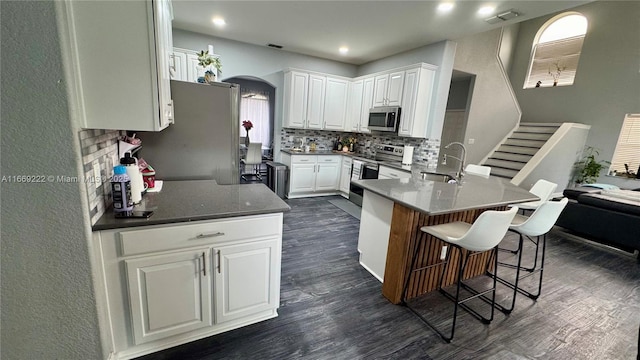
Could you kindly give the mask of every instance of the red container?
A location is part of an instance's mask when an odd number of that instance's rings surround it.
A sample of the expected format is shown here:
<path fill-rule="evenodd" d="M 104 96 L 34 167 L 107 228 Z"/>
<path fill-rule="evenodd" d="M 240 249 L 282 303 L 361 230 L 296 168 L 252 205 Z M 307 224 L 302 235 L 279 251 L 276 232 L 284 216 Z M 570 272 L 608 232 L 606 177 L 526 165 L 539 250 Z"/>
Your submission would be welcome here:
<path fill-rule="evenodd" d="M 143 178 L 144 186 L 146 190 L 155 188 L 155 171 L 149 165 L 149 167 L 142 170 L 142 174 Z"/>

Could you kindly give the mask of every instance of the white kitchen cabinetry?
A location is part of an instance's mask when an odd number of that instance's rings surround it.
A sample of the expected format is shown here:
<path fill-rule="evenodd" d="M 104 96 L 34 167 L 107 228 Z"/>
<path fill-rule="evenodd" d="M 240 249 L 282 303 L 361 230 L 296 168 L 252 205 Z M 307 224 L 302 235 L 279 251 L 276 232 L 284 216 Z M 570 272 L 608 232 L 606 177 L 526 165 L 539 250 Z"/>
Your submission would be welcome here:
<path fill-rule="evenodd" d="M 285 74 L 283 123 L 285 128 L 296 128 L 343 131 L 346 125 L 347 113 L 347 98 L 349 81 L 345 79 L 320 73 L 292 70 L 287 70 Z"/>
<path fill-rule="evenodd" d="M 114 359 L 133 358 L 169 347 L 199 339 L 275 317 L 279 305 L 282 234 L 282 213 L 276 213 L 175 224 L 147 226 L 100 231 L 95 233 L 94 279 L 98 279 L 96 292 L 106 301 L 101 325 Z"/>
<path fill-rule="evenodd" d="M 302 128 L 306 127 L 309 74 L 303 72 L 291 71 L 285 73 L 284 88 L 284 128 Z"/>
<path fill-rule="evenodd" d="M 296 155 L 282 154 L 282 162 L 290 168 L 290 173 L 288 197 L 291 198 L 311 196 L 318 196 L 338 194 L 340 177 L 341 163 L 342 155 Z"/>
<path fill-rule="evenodd" d="M 311 74 L 309 77 L 309 85 L 307 107 L 307 122 L 306 127 L 310 129 L 322 129 L 324 124 L 324 112 L 326 77 Z"/>
<path fill-rule="evenodd" d="M 211 308 L 211 284 L 212 275 L 208 248 L 200 248 L 193 250 L 124 260 L 126 270 L 134 340 L 135 344 L 140 344 L 187 332 L 212 325 Z"/>
<path fill-rule="evenodd" d="M 275 271 L 275 263 L 279 257 L 275 255 L 279 250 L 277 238 L 243 244 L 222 246 L 214 248 L 214 253 L 216 257 L 215 278 L 215 286 L 216 320 L 217 324 L 249 316 L 254 313 L 271 310 L 278 307 L 279 289 L 272 286 L 278 282 L 279 271 Z"/>
<path fill-rule="evenodd" d="M 323 128 L 327 130 L 336 130 L 340 131 L 344 130 L 347 116 L 347 102 L 348 98 L 349 82 L 345 80 L 331 77 L 326 77 L 326 89 L 324 103 L 324 111 L 323 115 L 324 119 L 324 124 Z"/>
<path fill-rule="evenodd" d="M 64 1 L 65 13 L 61 20 L 67 22 L 63 36 L 68 47 L 65 51 L 70 66 L 75 70 L 70 76 L 80 120 L 83 128 L 153 131 L 160 131 L 173 122 L 173 115 L 170 88 L 172 41 L 171 27 L 172 11 L 170 0 L 155 0 L 151 1 Z"/>
<path fill-rule="evenodd" d="M 354 132 L 365 133 L 369 133 L 368 125 L 369 115 L 369 111 L 373 104 L 374 77 L 368 77 L 352 82 L 350 86 L 348 108 L 348 125 L 347 130 Z"/>
<path fill-rule="evenodd" d="M 411 173 L 407 171 L 397 169 L 381 165 L 379 165 L 378 179 L 392 179 L 411 178 Z"/>
<path fill-rule="evenodd" d="M 205 70 L 199 63 L 197 52 L 192 50 L 177 48 L 173 48 L 172 58 L 173 64 L 172 63 L 173 74 L 171 78 L 173 80 L 192 82 L 197 82 L 198 78 L 204 76 Z M 216 74 L 217 77 L 217 72 L 215 68 L 211 68 Z"/>
<path fill-rule="evenodd" d="M 373 102 L 373 106 L 400 106 L 401 104 L 405 71 L 397 71 L 379 75 L 375 77 L 375 81 Z"/>
<path fill-rule="evenodd" d="M 340 191 L 340 195 L 346 198 L 350 197 L 349 196 L 352 167 L 352 158 L 348 156 L 342 156 L 342 169 L 340 175 L 340 185 L 339 187 Z"/>
<path fill-rule="evenodd" d="M 402 110 L 398 132 L 399 136 L 426 138 L 429 125 L 434 84 L 436 67 L 428 64 L 423 64 L 419 67 L 406 70 L 404 85 L 404 90 L 401 106 Z"/>

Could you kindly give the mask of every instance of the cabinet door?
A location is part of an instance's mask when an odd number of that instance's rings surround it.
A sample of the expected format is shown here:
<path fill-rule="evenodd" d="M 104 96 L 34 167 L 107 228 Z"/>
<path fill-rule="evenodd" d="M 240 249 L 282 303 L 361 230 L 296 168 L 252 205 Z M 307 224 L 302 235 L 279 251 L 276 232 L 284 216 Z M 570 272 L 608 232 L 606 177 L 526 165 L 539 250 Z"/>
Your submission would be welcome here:
<path fill-rule="evenodd" d="M 171 98 L 170 82 L 171 78 L 171 57 L 173 53 L 172 30 L 171 26 L 173 15 L 170 0 L 153 0 L 154 16 L 154 25 L 156 37 L 156 57 L 158 72 L 158 84 L 160 115 L 160 130 L 173 123 L 173 104 Z"/>
<path fill-rule="evenodd" d="M 382 74 L 384 75 L 379 75 L 375 77 L 375 82 L 373 100 L 373 106 L 387 106 L 387 90 L 389 82 L 389 74 Z"/>
<path fill-rule="evenodd" d="M 368 128 L 369 111 L 373 106 L 374 87 L 375 79 L 371 77 L 364 79 L 363 84 L 363 94 L 361 118 L 360 127 L 360 131 L 366 133 L 370 132 Z"/>
<path fill-rule="evenodd" d="M 363 88 L 364 84 L 363 80 L 358 80 L 350 83 L 349 90 L 348 101 L 347 120 L 347 124 L 346 129 L 355 132 L 359 132 L 360 130 L 361 113 L 362 109 L 363 93 Z"/>
<path fill-rule="evenodd" d="M 205 69 L 201 66 L 199 64 L 198 56 L 195 54 L 187 54 L 187 63 L 186 67 L 187 71 L 187 75 L 185 81 L 193 82 L 197 82 L 198 78 L 204 76 Z"/>
<path fill-rule="evenodd" d="M 135 343 L 140 344 L 187 332 L 212 325 L 211 310 L 211 267 L 209 247 L 195 250 L 176 252 L 164 255 L 148 256 L 124 261 L 125 263 L 129 293 L 129 300 Z"/>
<path fill-rule="evenodd" d="M 394 72 L 389 75 L 389 82 L 386 96 L 387 98 L 387 106 L 400 106 L 402 98 L 403 87 L 404 81 L 405 71 L 397 71 L 399 72 Z"/>
<path fill-rule="evenodd" d="M 316 180 L 316 184 L 315 188 L 317 191 L 339 190 L 339 180 L 341 164 L 337 162 L 333 163 L 321 163 L 319 162 L 317 166 Z"/>
<path fill-rule="evenodd" d="M 404 92 L 401 107 L 402 111 L 398 133 L 399 136 L 411 136 L 415 114 L 416 97 L 418 88 L 418 83 L 419 69 L 412 69 L 406 71 L 404 86 Z"/>
<path fill-rule="evenodd" d="M 279 306 L 280 252 L 277 239 L 270 239 L 250 243 L 216 247 L 214 253 L 216 257 L 215 274 L 215 322 L 219 323 L 247 316 L 259 312 L 275 309 Z"/>
<path fill-rule="evenodd" d="M 323 128 L 327 130 L 335 130 L 344 131 L 346 121 L 348 93 L 348 88 L 349 82 L 345 80 L 328 77 L 326 79 L 326 87 L 324 109 L 324 124 Z"/>
<path fill-rule="evenodd" d="M 307 120 L 306 127 L 310 129 L 322 129 L 324 120 L 324 107 L 325 91 L 326 77 L 315 75 L 309 75 L 309 87 L 307 103 Z"/>
<path fill-rule="evenodd" d="M 172 80 L 187 81 L 187 54 L 183 52 L 174 50 L 171 58 L 172 62 L 171 66 L 172 70 L 171 77 Z"/>
<path fill-rule="evenodd" d="M 342 163 L 342 169 L 340 175 L 340 186 L 339 186 L 341 193 L 348 194 L 350 190 L 350 185 L 352 165 L 352 162 L 350 158 L 344 157 Z"/>
<path fill-rule="evenodd" d="M 308 164 L 291 164 L 290 183 L 290 193 L 307 192 L 312 192 L 315 188 L 316 175 L 315 170 L 316 170 L 316 166 L 315 162 Z"/>
<path fill-rule="evenodd" d="M 301 128 L 305 127 L 307 115 L 307 102 L 309 82 L 309 75 L 306 73 L 294 72 L 290 72 L 285 75 L 285 89 L 284 100 L 286 104 L 284 114 L 284 127 L 289 128 Z"/>

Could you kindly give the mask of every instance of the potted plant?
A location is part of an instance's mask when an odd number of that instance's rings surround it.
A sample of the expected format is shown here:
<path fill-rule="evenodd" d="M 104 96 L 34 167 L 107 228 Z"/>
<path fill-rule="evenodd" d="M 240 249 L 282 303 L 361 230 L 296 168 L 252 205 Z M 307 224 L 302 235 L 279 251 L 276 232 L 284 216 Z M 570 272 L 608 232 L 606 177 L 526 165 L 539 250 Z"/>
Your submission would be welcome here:
<path fill-rule="evenodd" d="M 218 74 L 221 74 L 221 69 L 222 65 L 219 57 L 213 56 L 213 54 L 209 54 L 209 50 L 202 50 L 198 55 L 199 65 L 206 69 L 205 74 L 205 80 L 208 84 L 216 81 L 216 73 L 212 69 L 212 67 L 216 69 Z"/>
<path fill-rule="evenodd" d="M 598 178 L 605 165 L 611 163 L 609 161 L 597 160 L 596 157 L 599 156 L 599 149 L 590 146 L 586 146 L 584 151 L 582 160 L 576 163 L 575 164 L 576 183 L 580 184 L 584 183 L 589 184 L 594 183 Z"/>

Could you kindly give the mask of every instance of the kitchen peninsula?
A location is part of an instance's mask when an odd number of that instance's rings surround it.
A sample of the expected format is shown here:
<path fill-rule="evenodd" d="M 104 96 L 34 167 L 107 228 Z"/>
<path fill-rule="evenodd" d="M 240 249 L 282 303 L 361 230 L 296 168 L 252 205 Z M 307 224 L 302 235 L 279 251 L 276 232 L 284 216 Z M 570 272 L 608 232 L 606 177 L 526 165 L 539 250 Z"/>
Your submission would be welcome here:
<path fill-rule="evenodd" d="M 93 270 L 97 285 L 99 309 L 103 318 L 100 325 L 103 337 L 114 359 L 129 359 L 275 317 L 279 306 L 283 215 L 290 207 L 263 184 L 219 185 L 213 180 L 193 181 L 165 181 L 160 193 L 148 193 L 135 210 L 153 210 L 154 214 L 149 219 L 116 219 L 110 211 L 102 216 L 93 227 Z"/>
<path fill-rule="evenodd" d="M 457 221 L 473 222 L 484 210 L 505 210 L 508 204 L 537 200 L 536 196 L 502 178 L 468 175 L 463 178 L 461 184 L 411 178 L 401 179 L 355 180 L 354 183 L 365 189 L 358 245 L 360 256 L 360 264 L 382 282 L 382 294 L 392 303 L 397 304 L 401 301 L 403 288 L 410 269 L 411 258 L 416 246 L 420 246 L 417 268 L 425 268 L 411 274 L 407 297 L 411 298 L 436 289 L 438 285 L 440 267 L 427 267 L 437 263 L 447 250 L 443 249 L 444 243 L 440 240 L 420 231 L 420 227 Z M 484 265 L 488 259 L 489 252 L 476 256 L 468 265 L 463 278 L 470 278 L 484 273 Z M 450 266 L 445 277 L 445 285 L 455 281 L 455 266 Z M 428 252 L 430 258 L 424 258 Z"/>

